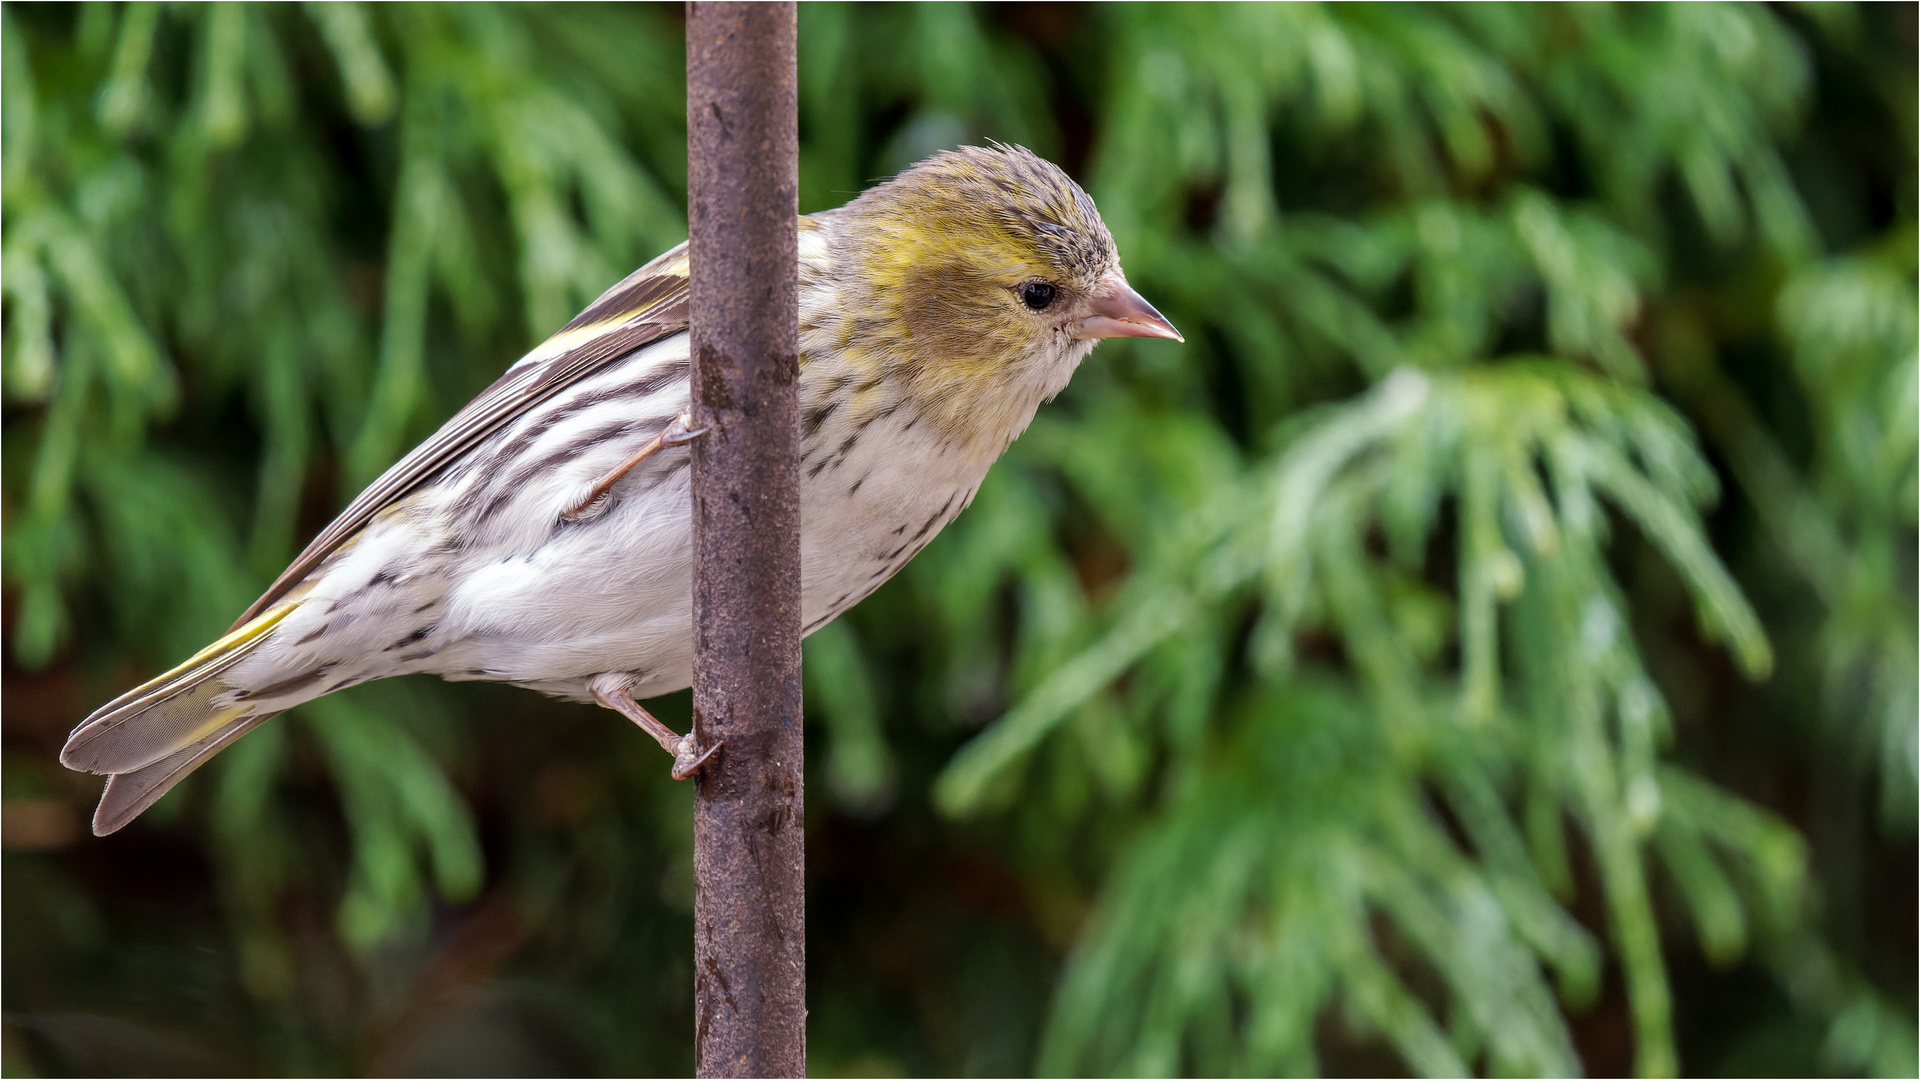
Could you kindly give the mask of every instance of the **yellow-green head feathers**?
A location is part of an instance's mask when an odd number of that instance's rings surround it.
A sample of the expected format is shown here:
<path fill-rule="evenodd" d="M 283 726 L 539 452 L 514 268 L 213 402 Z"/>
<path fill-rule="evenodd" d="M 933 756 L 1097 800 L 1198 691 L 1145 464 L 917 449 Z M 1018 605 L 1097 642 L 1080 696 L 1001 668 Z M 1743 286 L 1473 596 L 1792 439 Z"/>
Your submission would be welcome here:
<path fill-rule="evenodd" d="M 865 262 L 879 287 L 906 285 L 914 268 L 937 262 L 992 278 L 1024 272 L 1067 277 L 1089 285 L 1118 261 L 1113 242 L 1090 197 L 1062 169 L 1022 148 L 996 145 L 990 148 L 968 147 L 940 153 L 865 193 L 846 208 L 867 246 Z"/>
<path fill-rule="evenodd" d="M 842 210 L 831 212 L 838 311 L 829 316 L 839 327 L 833 343 L 854 366 L 882 369 L 936 419 L 979 432 L 979 410 L 1005 414 L 1012 438 L 1040 399 L 1058 391 L 1092 344 L 1073 333 L 1088 298 L 1119 275 L 1116 248 L 1090 197 L 1058 167 L 1022 148 L 996 145 L 942 152 L 861 195 Z"/>

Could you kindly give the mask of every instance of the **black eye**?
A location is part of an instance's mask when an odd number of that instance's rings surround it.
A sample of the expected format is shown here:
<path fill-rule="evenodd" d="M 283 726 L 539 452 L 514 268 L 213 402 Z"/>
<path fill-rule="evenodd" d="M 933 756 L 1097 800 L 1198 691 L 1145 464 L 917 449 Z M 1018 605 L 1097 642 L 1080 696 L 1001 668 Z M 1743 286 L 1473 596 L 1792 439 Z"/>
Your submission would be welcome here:
<path fill-rule="evenodd" d="M 1056 298 L 1056 287 L 1046 281 L 1035 281 L 1027 283 L 1020 287 L 1019 294 L 1023 302 L 1031 309 L 1036 311 L 1045 310 Z"/>

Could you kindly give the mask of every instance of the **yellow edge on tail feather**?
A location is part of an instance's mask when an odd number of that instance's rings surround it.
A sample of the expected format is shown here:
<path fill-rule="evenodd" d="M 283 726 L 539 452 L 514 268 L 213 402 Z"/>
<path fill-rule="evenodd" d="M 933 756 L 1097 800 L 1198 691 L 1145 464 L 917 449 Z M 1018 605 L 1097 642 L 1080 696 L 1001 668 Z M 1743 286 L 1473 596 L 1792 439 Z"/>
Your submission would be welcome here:
<path fill-rule="evenodd" d="M 83 726 L 87 727 L 96 720 L 117 714 L 144 702 L 151 703 L 174 696 L 167 691 L 211 661 L 234 655 L 255 643 L 301 604 L 305 594 L 303 590 L 299 595 L 265 611 L 243 626 L 219 638 L 174 668 L 142 684 L 103 706 L 93 714 Z"/>
<path fill-rule="evenodd" d="M 218 639 L 173 669 L 149 681 L 146 685 L 162 684 L 186 673 L 211 658 L 227 653 L 252 643 L 264 635 L 301 604 L 297 599 L 270 608 L 242 627 Z"/>

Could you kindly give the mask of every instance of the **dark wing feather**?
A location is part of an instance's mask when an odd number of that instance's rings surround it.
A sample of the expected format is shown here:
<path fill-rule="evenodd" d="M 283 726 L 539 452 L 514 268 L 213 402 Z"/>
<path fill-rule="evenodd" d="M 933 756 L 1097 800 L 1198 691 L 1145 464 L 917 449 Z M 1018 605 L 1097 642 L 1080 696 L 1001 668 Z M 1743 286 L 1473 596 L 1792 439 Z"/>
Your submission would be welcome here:
<path fill-rule="evenodd" d="M 236 630 L 280 598 L 381 512 L 484 442 L 488 437 L 540 403 L 641 348 L 688 328 L 686 244 L 682 244 L 647 264 L 610 289 L 540 348 L 511 368 L 433 434 L 368 486 L 334 521 L 325 528 L 234 624 Z"/>

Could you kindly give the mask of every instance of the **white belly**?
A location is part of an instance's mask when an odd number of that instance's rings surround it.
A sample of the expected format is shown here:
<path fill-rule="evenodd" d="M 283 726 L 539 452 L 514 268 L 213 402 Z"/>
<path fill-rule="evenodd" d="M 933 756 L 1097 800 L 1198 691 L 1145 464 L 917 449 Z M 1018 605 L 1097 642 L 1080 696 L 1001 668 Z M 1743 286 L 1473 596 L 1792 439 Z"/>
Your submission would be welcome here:
<path fill-rule="evenodd" d="M 588 699 L 585 682 L 601 672 L 633 672 L 635 696 L 646 697 L 686 688 L 692 676 L 690 474 L 681 450 L 667 473 L 636 499 L 616 490 L 616 501 L 601 520 L 563 532 L 527 555 L 471 568 L 448 600 L 448 623 L 460 642 L 442 651 L 432 669 L 448 677 L 500 679 L 575 698 Z M 986 468 L 939 468 L 940 456 L 898 450 L 916 434 L 891 418 L 875 421 L 847 453 L 802 464 L 802 629 L 809 634 L 871 593 L 908 562 L 969 502 Z M 645 475 L 634 478 L 635 488 L 652 481 Z"/>

